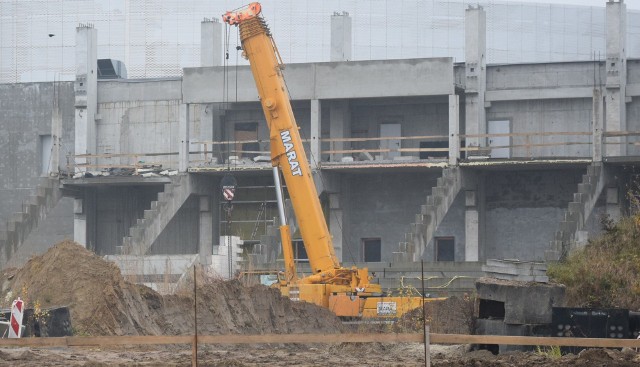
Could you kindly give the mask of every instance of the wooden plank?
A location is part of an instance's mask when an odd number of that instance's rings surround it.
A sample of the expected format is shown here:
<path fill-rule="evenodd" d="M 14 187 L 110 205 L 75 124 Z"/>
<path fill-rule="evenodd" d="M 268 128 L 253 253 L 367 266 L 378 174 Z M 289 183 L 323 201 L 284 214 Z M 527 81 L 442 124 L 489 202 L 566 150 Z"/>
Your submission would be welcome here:
<path fill-rule="evenodd" d="M 369 342 L 392 343 L 422 342 L 423 338 L 421 334 L 410 333 L 404 334 L 363 334 L 351 333 L 349 334 L 276 334 L 254 335 L 233 335 L 199 336 L 198 341 L 202 344 L 262 344 L 285 343 L 327 343 L 331 344 L 340 343 L 365 343 Z"/>
<path fill-rule="evenodd" d="M 352 333 L 348 334 L 280 334 L 246 335 L 235 334 L 231 335 L 198 335 L 198 344 L 248 344 L 313 343 L 323 344 L 348 343 L 422 343 L 424 339 L 423 333 L 381 334 L 363 334 Z M 640 340 L 634 339 L 576 338 L 517 336 L 476 335 L 450 334 L 438 334 L 430 333 L 430 343 L 435 344 L 487 344 L 549 346 L 568 346 L 606 348 L 640 348 Z M 0 347 L 15 346 L 48 347 L 101 346 L 112 345 L 152 345 L 175 344 L 192 344 L 194 335 L 170 336 L 123 336 L 32 338 L 12 339 L 0 339 Z"/>
<path fill-rule="evenodd" d="M 473 134 L 459 135 L 460 138 L 478 138 L 501 137 L 515 137 L 538 136 L 589 136 L 593 134 L 590 132 L 530 132 L 528 133 L 511 133 L 489 134 Z"/>
<path fill-rule="evenodd" d="M 176 344 L 192 344 L 194 337 L 188 335 L 184 336 L 113 336 L 91 337 L 67 337 L 67 345 L 72 346 L 89 346 L 112 345 L 153 345 Z"/>
<path fill-rule="evenodd" d="M 432 344 L 489 344 L 547 346 L 570 346 L 585 347 L 608 348 L 619 348 L 623 347 L 636 348 L 640 347 L 640 340 L 636 339 L 619 339 L 597 338 L 574 338 L 552 337 L 515 336 L 478 335 L 438 334 L 431 333 L 430 337 Z"/>

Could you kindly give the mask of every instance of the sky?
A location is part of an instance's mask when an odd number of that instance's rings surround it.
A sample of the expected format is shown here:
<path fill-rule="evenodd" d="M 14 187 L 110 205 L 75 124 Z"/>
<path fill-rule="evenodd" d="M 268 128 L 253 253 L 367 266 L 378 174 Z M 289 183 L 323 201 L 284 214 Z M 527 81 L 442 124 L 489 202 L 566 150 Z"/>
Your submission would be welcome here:
<path fill-rule="evenodd" d="M 576 5 L 595 6 L 604 7 L 607 0 L 525 0 L 504 0 L 510 2 L 523 2 L 544 3 L 555 4 Z M 640 0 L 627 0 L 623 2 L 625 2 L 628 10 L 640 10 Z"/>

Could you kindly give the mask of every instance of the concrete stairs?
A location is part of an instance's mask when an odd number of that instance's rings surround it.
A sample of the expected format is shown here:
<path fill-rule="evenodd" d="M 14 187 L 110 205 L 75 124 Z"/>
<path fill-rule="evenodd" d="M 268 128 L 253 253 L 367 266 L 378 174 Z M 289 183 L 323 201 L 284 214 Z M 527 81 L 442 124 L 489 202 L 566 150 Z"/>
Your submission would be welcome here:
<path fill-rule="evenodd" d="M 557 261 L 565 257 L 571 249 L 575 248 L 578 243 L 582 242 L 580 238 L 586 238 L 586 234 L 583 231 L 584 226 L 605 186 L 605 172 L 602 163 L 594 163 L 587 168 L 587 173 L 583 175 L 582 182 L 578 184 L 578 192 L 573 194 L 573 201 L 570 202 L 557 231 L 556 230 L 554 238 L 550 243 L 550 247 L 545 253 L 545 260 L 550 261 Z"/>
<path fill-rule="evenodd" d="M 121 254 L 134 255 L 143 255 L 147 253 L 155 241 L 188 198 L 192 192 L 189 175 L 178 175 L 171 178 L 172 182 L 164 185 L 164 191 L 159 193 L 157 201 L 152 201 L 149 209 L 144 211 L 143 217 L 138 219 L 136 224 L 129 229 L 129 236 L 124 237 L 121 249 Z"/>
<path fill-rule="evenodd" d="M 416 214 L 415 218 L 415 222 L 410 225 L 410 229 L 405 235 L 404 241 L 399 243 L 398 251 L 393 253 L 393 261 L 398 263 L 414 261 L 419 261 L 422 257 L 427 245 L 431 241 L 436 230 L 445 216 L 462 186 L 461 170 L 457 167 L 443 168 L 442 176 L 438 178 L 436 187 L 432 188 L 432 194 L 427 197 L 425 204 L 421 205 L 420 213 Z"/>
<path fill-rule="evenodd" d="M 0 265 L 3 266 L 8 262 L 16 251 L 23 243 L 31 232 L 36 228 L 41 221 L 45 219 L 48 212 L 55 207 L 62 196 L 59 184 L 59 180 L 55 178 L 41 177 L 37 186 L 23 203 L 21 211 L 13 213 L 12 217 L 7 221 L 6 226 L 0 232 Z"/>

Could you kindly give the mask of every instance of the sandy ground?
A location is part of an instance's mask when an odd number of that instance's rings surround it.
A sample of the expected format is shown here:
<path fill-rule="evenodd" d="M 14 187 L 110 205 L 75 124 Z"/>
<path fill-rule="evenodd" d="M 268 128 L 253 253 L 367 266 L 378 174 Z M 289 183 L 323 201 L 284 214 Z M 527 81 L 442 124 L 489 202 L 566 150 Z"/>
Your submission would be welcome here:
<path fill-rule="evenodd" d="M 303 346 L 292 345 L 284 346 L 265 345 L 236 347 L 231 346 L 201 346 L 198 355 L 198 366 L 300 366 L 304 367 L 317 366 L 424 366 L 423 349 L 422 344 L 384 345 L 359 344 L 343 344 L 339 345 Z M 56 349 L 15 348 L 0 348 L 0 366 L 191 366 L 191 353 L 187 346 L 170 346 L 161 348 L 129 348 L 121 349 L 78 348 Z M 640 366 L 640 356 L 634 351 L 625 351 L 594 349 L 584 351 L 578 355 L 567 355 L 556 359 L 533 353 L 507 353 L 496 356 L 486 351 L 468 352 L 466 346 L 444 346 L 432 345 L 431 350 L 431 366 L 436 367 L 519 367 L 523 366 L 578 367 L 619 367 Z"/>

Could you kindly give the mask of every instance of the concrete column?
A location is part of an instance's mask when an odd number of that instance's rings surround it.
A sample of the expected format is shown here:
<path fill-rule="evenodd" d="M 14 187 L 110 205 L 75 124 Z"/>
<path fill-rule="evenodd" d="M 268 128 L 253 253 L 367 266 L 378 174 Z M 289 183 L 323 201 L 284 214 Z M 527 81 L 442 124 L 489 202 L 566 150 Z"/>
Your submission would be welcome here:
<path fill-rule="evenodd" d="M 600 88 L 594 88 L 593 92 L 592 109 L 592 160 L 595 162 L 601 162 L 603 154 L 602 147 L 603 149 L 603 134 L 604 124 L 602 92 Z"/>
<path fill-rule="evenodd" d="M 80 198 L 76 198 L 74 201 L 74 241 L 86 248 L 87 240 L 87 220 L 86 213 L 84 209 L 84 200 Z"/>
<path fill-rule="evenodd" d="M 333 245 L 335 249 L 336 256 L 342 263 L 343 255 L 343 235 L 342 231 L 343 225 L 343 210 L 341 205 L 340 194 L 336 193 L 329 193 L 329 205 L 330 209 L 329 216 L 329 226 L 332 236 Z"/>
<path fill-rule="evenodd" d="M 455 95 L 449 95 L 449 165 L 457 165 L 460 157 L 459 125 L 459 96 L 454 94 Z"/>
<path fill-rule="evenodd" d="M 470 8 L 465 10 L 465 67 L 466 71 L 465 110 L 465 134 L 471 135 L 486 134 L 487 129 L 486 124 L 485 98 L 486 82 L 486 14 L 482 7 L 478 6 L 477 8 Z M 466 138 L 466 147 L 474 146 L 478 147 L 482 146 L 486 146 L 486 138 Z"/>
<path fill-rule="evenodd" d="M 347 61 L 352 60 L 352 20 L 348 13 L 343 11 L 342 13 L 335 12 L 331 17 L 331 42 L 330 46 L 331 50 L 330 57 L 330 61 Z"/>
<path fill-rule="evenodd" d="M 62 120 L 59 103 L 59 84 L 54 82 L 54 89 L 57 89 L 54 94 L 54 98 L 52 116 L 51 126 L 52 146 L 51 159 L 48 171 L 48 177 L 57 176 L 60 171 L 60 145 L 62 130 Z"/>
<path fill-rule="evenodd" d="M 201 67 L 222 66 L 223 46 L 222 42 L 223 40 L 223 29 L 222 25 L 216 17 L 212 19 L 206 19 L 201 22 Z"/>
<path fill-rule="evenodd" d="M 95 117 L 97 110 L 97 30 L 90 26 L 86 25 L 82 25 L 76 28 L 76 79 L 74 84 L 75 96 L 75 154 L 95 154 L 97 142 Z M 96 163 L 84 158 L 75 160 L 77 164 L 88 163 Z M 83 167 L 82 171 L 87 170 Z"/>
<path fill-rule="evenodd" d="M 311 102 L 311 119 L 310 123 L 311 129 L 310 136 L 311 134 L 310 151 L 311 153 L 310 162 L 312 169 L 319 169 L 321 165 L 321 144 L 320 140 L 321 136 L 321 104 L 320 100 L 314 99 Z"/>
<path fill-rule="evenodd" d="M 211 264 L 213 249 L 213 221 L 211 201 L 211 197 L 207 195 L 203 195 L 199 197 L 199 251 L 200 263 L 203 265 L 207 265 Z"/>
<path fill-rule="evenodd" d="M 190 120 L 189 115 L 189 104 L 181 104 L 179 108 L 179 137 L 180 141 L 179 150 L 179 172 L 187 172 L 189 165 L 189 150 L 190 152 L 189 129 Z"/>
<path fill-rule="evenodd" d="M 616 222 L 620 219 L 621 215 L 619 199 L 618 194 L 618 189 L 615 187 L 606 188 L 606 213 L 612 220 Z"/>
<path fill-rule="evenodd" d="M 626 5 L 622 0 L 618 1 L 609 0 L 606 5 L 606 70 L 607 74 L 606 83 L 606 102 L 605 131 L 626 131 L 626 85 L 627 81 L 626 74 L 627 67 L 626 52 Z M 616 156 L 622 156 L 626 155 L 626 137 L 617 137 L 615 138 L 608 138 L 605 148 L 605 154 L 607 157 Z"/>
<path fill-rule="evenodd" d="M 465 191 L 465 261 L 479 261 L 479 249 L 480 237 L 479 214 L 476 195 L 477 195 L 476 191 L 469 190 L 471 191 Z"/>
<path fill-rule="evenodd" d="M 343 138 L 349 136 L 351 121 L 351 116 L 348 101 L 332 101 L 330 107 L 329 114 L 330 112 L 330 139 Z M 345 141 L 330 142 L 330 150 L 345 150 Z M 341 160 L 344 155 L 341 153 L 331 154 L 330 161 L 337 162 Z"/>
<path fill-rule="evenodd" d="M 214 127 L 213 128 L 215 114 L 214 113 L 212 104 L 205 104 L 200 106 L 200 124 L 198 137 L 198 141 L 203 142 L 209 142 L 213 141 Z M 212 157 L 212 145 L 205 143 L 198 146 L 193 146 L 198 150 L 202 151 L 201 158 L 205 163 L 211 161 Z"/>

